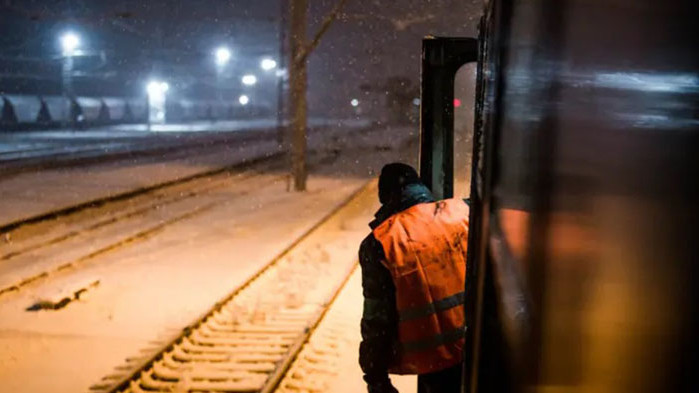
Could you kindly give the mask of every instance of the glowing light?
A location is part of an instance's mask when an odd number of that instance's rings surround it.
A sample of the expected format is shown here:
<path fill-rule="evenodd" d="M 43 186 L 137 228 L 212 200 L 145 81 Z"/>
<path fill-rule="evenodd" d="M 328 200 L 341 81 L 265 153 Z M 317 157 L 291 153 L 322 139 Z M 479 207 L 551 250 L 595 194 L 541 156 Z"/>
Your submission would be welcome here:
<path fill-rule="evenodd" d="M 79 36 L 71 32 L 69 32 L 62 35 L 60 39 L 62 49 L 64 55 L 68 56 L 72 55 L 75 51 L 80 45 L 80 40 Z"/>
<path fill-rule="evenodd" d="M 166 93 L 169 89 L 169 85 L 167 82 L 155 80 L 151 80 L 146 84 L 146 89 L 148 96 L 148 106 L 149 104 L 148 119 L 149 123 L 164 123 L 166 119 Z"/>
<path fill-rule="evenodd" d="M 350 103 L 353 107 L 357 107 L 359 104 L 359 100 L 355 98 L 351 100 Z"/>
<path fill-rule="evenodd" d="M 248 104 L 250 100 L 248 96 L 246 95 L 241 95 L 238 100 L 240 104 L 244 106 Z"/>
<path fill-rule="evenodd" d="M 245 85 L 251 86 L 256 84 L 257 82 L 257 78 L 256 76 L 251 74 L 247 74 L 242 77 L 242 83 Z"/>
<path fill-rule="evenodd" d="M 226 65 L 230 60 L 232 56 L 231 52 L 228 48 L 224 47 L 219 47 L 215 52 L 215 56 L 216 64 L 221 67 Z"/>
<path fill-rule="evenodd" d="M 412 102 L 414 106 L 419 106 L 421 102 L 420 98 L 414 98 Z"/>
<path fill-rule="evenodd" d="M 462 102 L 461 101 L 460 99 L 456 98 L 454 100 L 454 107 L 457 108 L 461 107 Z"/>
<path fill-rule="evenodd" d="M 264 58 L 263 60 L 262 58 L 260 65 L 263 70 L 268 71 L 273 69 L 277 67 L 277 63 L 275 60 L 268 58 Z"/>
<path fill-rule="evenodd" d="M 169 89 L 169 85 L 167 82 L 157 81 L 151 81 L 147 84 L 146 89 L 148 94 L 150 98 L 156 100 L 164 98 L 165 94 Z"/>

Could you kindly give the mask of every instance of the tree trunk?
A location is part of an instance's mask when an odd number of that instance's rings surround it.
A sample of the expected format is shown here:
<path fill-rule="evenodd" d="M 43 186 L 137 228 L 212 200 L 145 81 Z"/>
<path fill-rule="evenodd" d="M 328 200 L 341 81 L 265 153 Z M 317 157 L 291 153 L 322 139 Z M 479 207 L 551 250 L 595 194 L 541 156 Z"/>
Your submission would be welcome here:
<path fill-rule="evenodd" d="M 284 101 L 284 91 L 286 75 L 277 74 L 277 141 L 279 145 L 284 151 L 288 151 L 288 139 L 284 122 L 286 118 L 286 113 Z M 286 46 L 287 16 L 288 8 L 286 0 L 279 0 L 280 13 L 279 18 L 279 50 L 277 72 L 284 70 L 287 62 L 285 58 L 286 54 L 285 48 Z"/>
<path fill-rule="evenodd" d="M 290 56 L 289 60 L 290 78 L 290 92 L 291 118 L 292 144 L 291 149 L 292 173 L 294 180 L 294 190 L 299 191 L 305 191 L 307 175 L 306 158 L 307 137 L 306 133 L 307 125 L 307 103 L 306 99 L 307 79 L 307 72 L 306 61 L 295 61 L 305 49 L 306 44 L 307 0 L 290 0 L 291 21 L 290 34 Z"/>

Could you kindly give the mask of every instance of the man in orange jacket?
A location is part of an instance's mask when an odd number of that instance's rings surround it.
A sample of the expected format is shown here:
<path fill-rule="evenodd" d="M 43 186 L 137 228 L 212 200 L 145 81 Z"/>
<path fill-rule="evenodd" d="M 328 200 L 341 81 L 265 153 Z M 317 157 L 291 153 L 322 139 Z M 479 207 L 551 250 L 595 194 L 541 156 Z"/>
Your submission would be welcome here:
<path fill-rule="evenodd" d="M 461 199 L 436 201 L 427 187 L 420 182 L 418 175 L 412 167 L 398 162 L 384 166 L 379 177 L 379 198 L 382 205 L 370 225 L 372 232 L 362 243 L 359 251 L 364 299 L 364 309 L 361 325 L 362 338 L 359 361 L 370 393 L 396 392 L 387 374 L 417 374 L 420 393 L 460 392 L 464 322 L 464 289 L 468 232 L 468 205 Z"/>

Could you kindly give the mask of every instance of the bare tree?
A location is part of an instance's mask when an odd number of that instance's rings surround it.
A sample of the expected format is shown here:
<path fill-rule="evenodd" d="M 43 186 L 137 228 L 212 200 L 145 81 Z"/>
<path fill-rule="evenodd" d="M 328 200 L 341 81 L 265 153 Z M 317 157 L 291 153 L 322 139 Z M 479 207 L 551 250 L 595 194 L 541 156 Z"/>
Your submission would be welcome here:
<path fill-rule="evenodd" d="M 318 45 L 322 37 L 330 27 L 348 0 L 339 0 L 332 9 L 325 17 L 319 29 L 310 42 L 306 42 L 308 0 L 290 0 L 290 6 L 291 24 L 289 37 L 290 41 L 290 82 L 291 128 L 291 152 L 292 174 L 294 181 L 294 190 L 299 191 L 305 191 L 306 187 L 307 173 L 306 157 L 307 143 L 307 61 L 308 57 Z"/>

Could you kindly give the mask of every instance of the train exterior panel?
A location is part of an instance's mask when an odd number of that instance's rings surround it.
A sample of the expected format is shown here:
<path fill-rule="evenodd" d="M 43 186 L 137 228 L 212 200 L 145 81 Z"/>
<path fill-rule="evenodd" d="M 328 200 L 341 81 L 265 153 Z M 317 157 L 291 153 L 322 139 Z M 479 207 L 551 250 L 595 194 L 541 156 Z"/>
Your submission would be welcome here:
<path fill-rule="evenodd" d="M 699 222 L 699 117 L 699 27 L 689 1 L 617 0 L 494 0 L 487 2 L 478 40 L 478 71 L 475 106 L 470 253 L 467 282 L 466 374 L 464 392 L 657 392 L 697 390 L 692 376 L 697 354 L 697 264 L 699 252 L 695 239 Z M 450 196 L 451 154 L 446 136 L 434 124 L 434 118 L 453 114 L 450 86 L 434 76 L 430 52 L 423 52 L 423 93 L 421 170 L 439 195 Z M 462 53 L 448 48 L 448 39 L 443 39 L 442 60 Z"/>
<path fill-rule="evenodd" d="M 689 391 L 692 360 L 697 354 L 691 332 L 696 330 L 696 293 L 688 290 L 696 285 L 697 248 L 693 241 L 699 223 L 698 126 L 696 111 L 699 95 L 698 32 L 686 2 L 557 0 L 531 0 L 523 1 L 492 1 L 487 15 L 481 117 L 484 137 L 482 227 L 483 286 L 480 291 L 482 356 L 472 375 L 482 378 L 478 391 L 511 390 L 523 391 L 638 392 Z M 498 378 L 493 366 L 499 364 L 509 378 Z M 491 329 L 493 320 L 500 329 Z"/>

